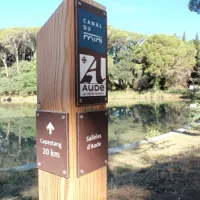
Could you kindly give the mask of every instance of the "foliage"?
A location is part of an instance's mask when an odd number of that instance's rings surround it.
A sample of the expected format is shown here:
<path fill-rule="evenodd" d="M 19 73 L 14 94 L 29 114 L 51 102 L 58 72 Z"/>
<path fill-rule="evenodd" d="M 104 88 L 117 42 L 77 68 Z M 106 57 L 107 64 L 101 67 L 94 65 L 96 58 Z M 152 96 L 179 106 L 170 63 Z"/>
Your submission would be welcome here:
<path fill-rule="evenodd" d="M 112 85 L 112 89 L 126 89 L 127 87 L 132 85 L 132 82 L 134 70 L 135 65 L 132 61 L 132 50 L 131 48 L 127 50 L 120 51 L 117 55 L 119 61 L 116 63 L 114 67 L 110 67 L 109 70 L 110 79 L 109 79 Z"/>
<path fill-rule="evenodd" d="M 191 42 L 182 41 L 175 36 L 161 35 L 154 35 L 137 42 L 136 42 L 131 45 L 125 45 L 125 48 L 120 48 L 113 54 L 115 55 L 109 54 L 109 89 L 114 90 L 125 89 L 132 88 L 133 90 L 140 91 L 151 89 L 155 90 L 162 89 L 168 89 L 172 87 L 178 87 L 187 88 L 191 73 L 192 72 L 196 62 L 196 51 L 195 44 Z"/>
<path fill-rule="evenodd" d="M 146 126 L 147 131 L 148 133 L 147 132 L 147 137 L 151 137 L 149 138 L 159 136 L 161 134 L 159 130 L 161 129 L 160 125 L 158 124 L 154 124 L 156 123 L 149 125 L 151 126 Z"/>
<path fill-rule="evenodd" d="M 185 31 L 183 36 L 183 40 L 178 39 L 176 36 L 162 35 L 153 35 L 149 37 L 145 35 L 116 29 L 111 26 L 108 26 L 108 87 L 110 91 L 119 90 L 125 90 L 129 89 L 140 92 L 150 90 L 154 92 L 160 89 L 181 88 L 186 89 L 189 84 L 199 84 L 198 80 L 200 73 L 200 45 L 198 35 L 196 35 L 195 40 L 189 42 L 185 41 Z M 27 95 L 36 94 L 36 34 L 39 28 L 11 28 L 0 30 L 0 95 Z"/>
<path fill-rule="evenodd" d="M 36 59 L 35 55 L 36 49 L 36 34 L 39 28 L 9 28 L 0 30 L 0 71 L 0 95 L 25 95 L 36 94 Z"/>
<path fill-rule="evenodd" d="M 185 31 L 184 31 L 182 39 L 182 41 L 186 41 L 186 35 Z"/>
<path fill-rule="evenodd" d="M 0 44 L 3 40 L 4 41 L 5 38 L 8 38 L 21 32 L 29 32 L 34 35 L 38 34 L 37 33 L 40 29 L 40 27 L 32 27 L 28 28 L 20 27 L 12 27 L 14 28 L 10 28 L 2 29 L 0 31 Z"/>
<path fill-rule="evenodd" d="M 187 87 L 188 78 L 190 77 L 190 74 L 195 64 L 195 56 L 196 52 L 195 48 L 193 44 L 188 42 L 184 42 L 180 40 L 174 36 L 162 35 L 153 35 L 146 40 L 142 45 L 136 47 L 134 53 L 134 61 L 139 64 L 142 64 L 143 70 L 143 74 L 150 78 L 150 80 L 154 82 L 153 85 L 155 86 L 159 85 L 163 89 L 175 86 L 180 86 Z"/>
<path fill-rule="evenodd" d="M 200 122 L 199 124 L 200 116 L 200 105 L 199 101 L 195 101 L 191 104 L 190 105 L 190 110 L 189 114 L 190 114 L 189 120 L 189 124 L 190 128 L 196 130 L 194 129 L 199 129 L 200 127 Z"/>
<path fill-rule="evenodd" d="M 5 77 L 4 74 L 5 74 L 4 70 L 1 71 L 0 76 L 1 80 L 0 85 L 0 94 L 3 95 L 29 95 L 36 94 L 36 60 L 34 60 L 30 62 L 26 61 L 22 61 L 19 63 L 20 69 L 20 73 L 18 74 L 16 69 L 15 67 L 11 67 L 8 69 L 9 73 L 9 77 Z"/>
<path fill-rule="evenodd" d="M 199 85 L 200 83 L 200 43 L 198 33 L 197 33 L 194 40 L 194 44 L 196 49 L 196 61 L 195 65 L 191 74 L 191 76 L 189 80 L 189 83 L 193 85 Z"/>
<path fill-rule="evenodd" d="M 189 3 L 188 8 L 189 6 L 190 11 L 197 12 L 199 15 L 200 13 L 200 1 L 198 0 L 190 0 Z"/>
<path fill-rule="evenodd" d="M 108 54 L 113 57 L 115 63 L 117 59 L 117 53 L 121 50 L 125 50 L 130 47 L 137 43 L 142 39 L 146 37 L 145 35 L 140 34 L 126 31 L 113 28 L 112 26 L 108 26 Z"/>

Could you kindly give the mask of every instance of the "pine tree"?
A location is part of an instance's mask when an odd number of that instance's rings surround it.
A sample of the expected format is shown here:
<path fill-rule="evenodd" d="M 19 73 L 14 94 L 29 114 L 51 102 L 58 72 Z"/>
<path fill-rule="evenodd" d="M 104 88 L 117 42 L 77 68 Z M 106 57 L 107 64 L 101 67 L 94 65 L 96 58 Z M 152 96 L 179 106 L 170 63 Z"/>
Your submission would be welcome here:
<path fill-rule="evenodd" d="M 194 40 L 195 47 L 197 52 L 195 57 L 196 61 L 196 63 L 193 70 L 191 74 L 191 80 L 192 84 L 199 85 L 200 85 L 200 42 L 199 37 L 197 32 Z"/>
<path fill-rule="evenodd" d="M 200 48 L 198 47 L 200 43 L 198 34 L 197 32 L 194 40 L 194 43 L 196 47 L 197 50 Z"/>
<path fill-rule="evenodd" d="M 186 41 L 186 35 L 185 30 L 182 37 L 182 41 Z"/>

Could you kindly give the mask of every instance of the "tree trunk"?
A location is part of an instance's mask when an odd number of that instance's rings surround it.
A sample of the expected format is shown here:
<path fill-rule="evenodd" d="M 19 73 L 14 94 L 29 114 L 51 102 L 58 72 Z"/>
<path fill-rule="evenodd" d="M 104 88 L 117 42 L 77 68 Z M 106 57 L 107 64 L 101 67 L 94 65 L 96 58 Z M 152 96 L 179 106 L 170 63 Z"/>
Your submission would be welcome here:
<path fill-rule="evenodd" d="M 7 58 L 3 59 L 2 60 L 5 67 L 6 75 L 7 78 L 8 76 L 8 69 L 7 62 Z"/>
<path fill-rule="evenodd" d="M 16 63 L 17 69 L 17 73 L 19 73 L 19 59 L 18 50 L 16 50 Z"/>

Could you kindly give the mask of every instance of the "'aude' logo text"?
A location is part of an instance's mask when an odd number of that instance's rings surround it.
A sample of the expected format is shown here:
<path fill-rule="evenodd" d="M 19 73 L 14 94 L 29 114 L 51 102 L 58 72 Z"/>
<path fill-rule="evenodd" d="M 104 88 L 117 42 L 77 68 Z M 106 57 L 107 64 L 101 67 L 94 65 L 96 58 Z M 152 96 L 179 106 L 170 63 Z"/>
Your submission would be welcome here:
<path fill-rule="evenodd" d="M 100 61 L 97 61 L 93 56 L 82 54 L 80 54 L 80 95 L 81 97 L 92 96 L 106 96 L 106 58 L 101 58 Z"/>

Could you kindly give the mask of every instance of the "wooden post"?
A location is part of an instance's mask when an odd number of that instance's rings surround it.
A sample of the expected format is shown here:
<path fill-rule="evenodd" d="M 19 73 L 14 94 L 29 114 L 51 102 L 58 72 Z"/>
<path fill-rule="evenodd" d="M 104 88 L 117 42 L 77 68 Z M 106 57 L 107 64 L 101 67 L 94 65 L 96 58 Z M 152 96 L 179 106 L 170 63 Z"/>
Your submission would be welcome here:
<path fill-rule="evenodd" d="M 76 106 L 75 91 L 75 24 L 74 20 L 75 12 L 75 0 L 65 0 L 41 29 L 37 36 L 37 76 L 38 80 L 37 85 L 38 110 L 69 113 L 69 179 L 64 178 L 41 170 L 39 168 L 39 200 L 102 200 L 107 199 L 107 167 L 101 168 L 82 177 L 78 178 L 77 173 L 77 131 L 76 125 L 77 121 L 76 117 L 76 113 L 83 112 L 98 111 L 102 111 L 106 109 L 106 104 L 78 107 Z M 82 1 L 104 10 L 106 8 L 91 0 L 84 0 Z"/>

